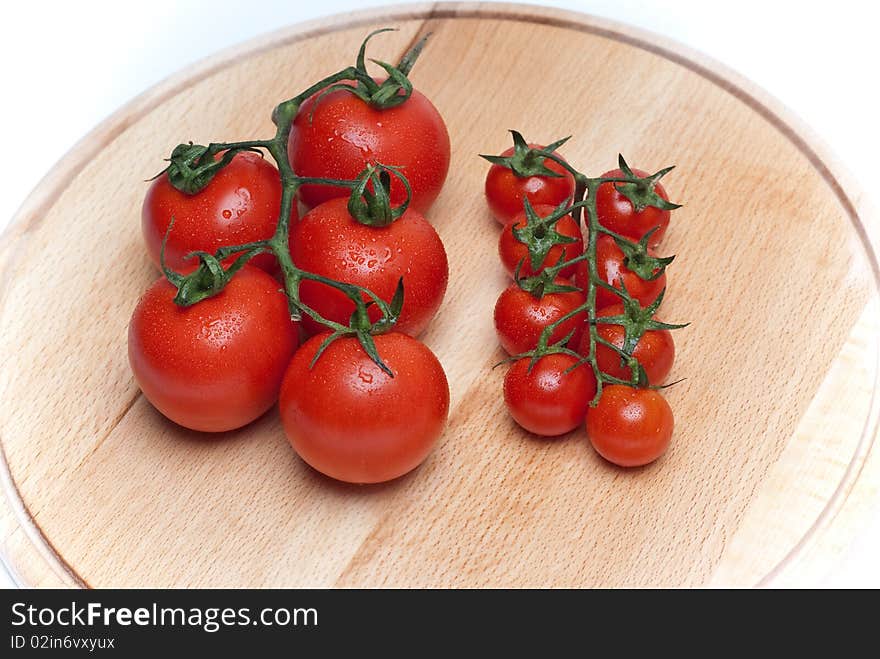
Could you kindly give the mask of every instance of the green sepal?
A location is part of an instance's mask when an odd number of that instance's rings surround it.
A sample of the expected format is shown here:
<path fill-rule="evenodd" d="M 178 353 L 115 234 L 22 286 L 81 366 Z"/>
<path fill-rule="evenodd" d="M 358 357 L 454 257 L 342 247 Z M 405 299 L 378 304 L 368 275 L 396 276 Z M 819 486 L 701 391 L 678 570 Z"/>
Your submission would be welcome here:
<path fill-rule="evenodd" d="M 514 149 L 513 155 L 507 156 L 500 156 L 480 154 L 480 157 L 495 165 L 501 166 L 509 169 L 518 177 L 523 178 L 533 176 L 541 176 L 553 178 L 560 178 L 565 175 L 550 169 L 545 165 L 546 156 L 541 151 L 552 153 L 570 139 L 570 136 L 557 140 L 541 150 L 531 148 L 520 133 L 515 130 L 509 130 L 513 137 Z"/>
<path fill-rule="evenodd" d="M 687 378 L 679 378 L 678 380 L 660 385 L 650 385 L 645 388 L 656 390 L 661 390 L 669 388 L 679 384 L 687 380 Z"/>
<path fill-rule="evenodd" d="M 371 61 L 385 70 L 388 77 L 370 98 L 370 104 L 376 108 L 385 109 L 397 106 L 406 101 L 412 94 L 413 86 L 407 77 L 397 67 L 382 61 L 371 59 Z"/>
<path fill-rule="evenodd" d="M 382 317 L 372 326 L 371 330 L 373 334 L 379 334 L 390 330 L 397 322 L 402 311 L 404 298 L 404 289 L 403 278 L 400 277 L 394 294 L 390 303 L 384 308 L 380 307 L 384 312 Z"/>
<path fill-rule="evenodd" d="M 429 38 L 433 34 L 429 32 L 414 44 L 412 48 L 405 53 L 400 59 L 396 68 L 405 76 L 409 74 L 416 62 Z"/>
<path fill-rule="evenodd" d="M 645 369 L 637 359 L 620 348 L 597 335 L 596 339 L 597 343 L 606 347 L 617 353 L 620 357 L 621 366 L 630 368 L 632 375 L 629 381 L 625 381 L 603 372 L 603 376 L 609 383 L 624 384 L 631 386 L 641 388 L 648 386 L 648 378 Z"/>
<path fill-rule="evenodd" d="M 413 87 L 408 78 L 409 74 L 421 53 L 431 33 L 428 33 L 417 42 L 401 58 L 396 67 L 384 62 L 376 60 L 371 60 L 386 71 L 388 77 L 372 95 L 370 103 L 374 107 L 380 109 L 387 109 L 401 105 L 409 99 L 413 91 Z"/>
<path fill-rule="evenodd" d="M 359 222 L 368 226 L 377 227 L 387 226 L 402 216 L 408 208 L 412 194 L 411 187 L 407 179 L 398 168 L 377 163 L 368 166 L 361 172 L 349 197 L 348 210 L 352 217 Z M 392 175 L 398 178 L 404 186 L 407 194 L 406 199 L 398 206 L 392 208 L 390 195 L 391 179 Z"/>
<path fill-rule="evenodd" d="M 211 255 L 205 252 L 196 252 L 188 256 L 197 256 L 200 260 L 200 266 L 190 274 L 183 277 L 173 301 L 179 306 L 187 307 L 219 293 L 225 286 L 227 279 L 219 261 Z"/>
<path fill-rule="evenodd" d="M 376 83 L 366 70 L 366 47 L 371 38 L 378 34 L 390 31 L 396 31 L 397 28 L 382 28 L 369 33 L 360 46 L 355 67 L 357 78 L 355 85 L 337 84 L 327 90 L 319 96 L 315 104 L 330 90 L 344 90 L 357 96 L 376 109 L 387 109 L 401 105 L 409 99 L 413 91 L 413 85 L 407 78 L 431 33 L 423 37 L 408 51 L 403 56 L 396 66 L 379 60 L 370 59 L 388 74 L 388 78 L 380 84 Z"/>
<path fill-rule="evenodd" d="M 365 351 L 375 364 L 384 372 L 388 375 L 393 378 L 394 374 L 391 370 L 382 360 L 379 354 L 372 336 L 368 331 L 358 331 L 356 334 L 357 339 Z"/>
<path fill-rule="evenodd" d="M 623 313 L 615 316 L 604 316 L 596 318 L 595 323 L 600 324 L 612 324 L 621 326 L 624 330 L 624 341 L 623 346 L 619 348 L 600 338 L 600 342 L 620 355 L 622 365 L 632 368 L 638 367 L 631 382 L 623 382 L 632 386 L 646 387 L 650 384 L 642 367 L 634 357 L 633 353 L 645 332 L 653 330 L 673 330 L 685 327 L 689 324 L 676 324 L 664 323 L 653 318 L 662 303 L 666 291 L 665 287 L 652 303 L 644 307 L 626 291 L 625 285 L 621 282 L 621 302 L 624 309 Z"/>
<path fill-rule="evenodd" d="M 177 290 L 173 302 L 179 306 L 186 307 L 191 306 L 222 291 L 232 276 L 252 258 L 268 249 L 264 246 L 258 246 L 241 253 L 225 271 L 218 257 L 203 251 L 196 251 L 186 255 L 185 259 L 198 258 L 201 262 L 195 270 L 187 275 L 183 275 L 172 270 L 166 265 L 165 254 L 168 239 L 174 226 L 175 218 L 172 216 L 162 242 L 160 253 L 160 266 L 166 278 Z"/>
<path fill-rule="evenodd" d="M 356 60 L 356 68 L 365 74 L 367 73 L 366 66 L 366 48 L 369 41 L 376 35 L 388 32 L 397 31 L 399 30 L 397 28 L 387 27 L 379 28 L 369 33 L 361 43 Z"/>
<path fill-rule="evenodd" d="M 530 358 L 530 362 L 527 372 L 531 372 L 535 364 L 539 361 L 541 357 L 551 354 L 567 354 L 576 358 L 580 359 L 582 355 L 565 346 L 573 336 L 576 330 L 573 329 L 562 339 L 553 344 L 543 345 L 539 344 L 535 349 L 514 355 L 509 356 L 492 366 L 493 369 L 504 364 L 514 362 L 524 358 Z M 579 363 L 567 371 L 566 373 L 579 365 Z"/>
<path fill-rule="evenodd" d="M 526 372 L 530 374 L 534 367 L 542 357 L 552 354 L 566 354 L 580 360 L 581 355 L 575 351 L 567 347 L 568 342 L 572 339 L 576 331 L 576 328 L 570 331 L 565 337 L 555 343 L 547 345 L 542 345 L 540 339 L 538 346 L 534 349 L 521 354 L 515 358 L 531 357 L 529 365 Z"/>
<path fill-rule="evenodd" d="M 169 181 L 174 188 L 188 195 L 195 195 L 205 188 L 219 171 L 230 163 L 237 153 L 241 150 L 260 152 L 255 149 L 227 149 L 221 159 L 215 159 L 210 147 L 196 144 L 190 142 L 176 146 L 169 159 L 169 166 L 159 174 L 167 173 Z"/>
<path fill-rule="evenodd" d="M 529 201 L 528 197 L 524 197 L 523 202 L 526 218 L 526 225 L 518 227 L 511 225 L 511 230 L 516 240 L 526 245 L 528 251 L 531 270 L 537 270 L 543 263 L 552 248 L 556 245 L 576 243 L 577 239 L 573 237 L 564 235 L 556 231 L 556 224 L 564 216 L 568 214 L 567 202 L 563 202 L 549 215 L 543 218 L 539 216 Z"/>
<path fill-rule="evenodd" d="M 309 364 L 309 369 L 313 368 L 318 359 L 333 342 L 347 333 L 336 330 L 326 337 L 322 342 Z"/>
<path fill-rule="evenodd" d="M 263 249 L 255 249 L 241 254 L 225 271 L 219 260 L 213 255 L 202 251 L 198 251 L 188 254 L 186 258 L 198 257 L 200 261 L 199 267 L 188 275 L 177 275 L 175 284 L 178 290 L 173 300 L 176 305 L 184 307 L 189 307 L 203 300 L 216 295 L 222 291 L 235 273 L 243 267 L 253 256 L 264 251 Z"/>
<path fill-rule="evenodd" d="M 320 357 L 333 342 L 344 337 L 353 337 L 357 339 L 359 343 L 374 363 L 384 372 L 391 377 L 395 377 L 393 372 L 384 362 L 379 355 L 378 351 L 370 331 L 366 330 L 354 330 L 350 331 L 342 330 L 336 330 L 324 339 L 309 364 L 310 369 L 314 367 Z"/>
<path fill-rule="evenodd" d="M 553 266 L 544 269 L 537 274 L 529 277 L 521 277 L 520 274 L 524 259 L 517 264 L 513 277 L 518 287 L 527 292 L 537 299 L 541 299 L 544 295 L 552 293 L 573 292 L 582 291 L 577 286 L 556 284 L 554 280 L 558 277 L 560 272 L 573 264 L 586 259 L 584 254 L 566 261 L 564 250 L 562 256 L 558 263 Z"/>
<path fill-rule="evenodd" d="M 313 309 L 299 302 L 301 309 L 318 322 L 333 329 L 332 333 L 324 340 L 310 363 L 310 369 L 320 356 L 332 342 L 342 337 L 356 337 L 363 348 L 380 369 L 387 373 L 390 377 L 394 377 L 393 373 L 381 359 L 371 336 L 389 331 L 396 323 L 403 308 L 404 296 L 404 286 L 402 276 L 398 281 L 397 287 L 390 303 L 385 302 L 371 291 L 359 286 L 337 282 L 309 272 L 308 279 L 334 286 L 355 303 L 355 311 L 351 314 L 348 327 L 320 317 Z M 382 317 L 374 323 L 369 322 L 368 309 L 374 304 L 379 307 Z M 365 302 L 362 295 L 372 298 Z"/>
<path fill-rule="evenodd" d="M 404 295 L 404 284 L 403 277 L 400 277 L 396 289 L 389 306 L 389 312 L 390 316 L 395 322 L 399 317 L 403 309 Z"/>
<path fill-rule="evenodd" d="M 672 166 L 662 169 L 654 174 L 646 177 L 638 177 L 627 164 L 623 156 L 619 153 L 618 160 L 620 169 L 627 178 L 631 179 L 631 182 L 615 184 L 615 188 L 625 197 L 629 200 L 636 212 L 642 212 L 647 206 L 652 206 L 662 210 L 670 211 L 681 207 L 681 205 L 669 202 L 656 193 L 655 188 L 657 182 L 675 167 Z"/>
<path fill-rule="evenodd" d="M 667 266 L 674 261 L 675 256 L 663 257 L 655 257 L 650 255 L 648 251 L 648 243 L 651 236 L 659 227 L 654 227 L 645 234 L 638 242 L 634 242 L 622 236 L 616 235 L 612 236 L 616 244 L 624 256 L 624 265 L 640 278 L 646 281 L 654 281 L 664 273 Z"/>

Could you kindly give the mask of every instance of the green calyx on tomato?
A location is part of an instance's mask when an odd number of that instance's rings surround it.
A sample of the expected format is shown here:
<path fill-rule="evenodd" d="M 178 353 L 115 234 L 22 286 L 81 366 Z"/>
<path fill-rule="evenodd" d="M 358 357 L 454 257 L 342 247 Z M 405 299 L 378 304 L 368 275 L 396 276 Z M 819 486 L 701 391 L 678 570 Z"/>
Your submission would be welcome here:
<path fill-rule="evenodd" d="M 661 291 L 657 298 L 649 305 L 643 308 L 638 301 L 630 296 L 623 286 L 621 298 L 624 313 L 610 316 L 600 316 L 595 319 L 594 324 L 610 324 L 622 326 L 624 333 L 623 347 L 619 347 L 597 336 L 597 342 L 618 354 L 625 365 L 631 369 L 632 377 L 628 385 L 644 388 L 661 388 L 650 384 L 644 369 L 634 356 L 635 349 L 641 339 L 647 331 L 656 330 L 672 330 L 686 327 L 689 323 L 679 324 L 671 324 L 656 320 L 654 316 L 660 306 L 665 295 L 665 288 Z"/>
<path fill-rule="evenodd" d="M 407 76 L 413 67 L 431 33 L 425 35 L 408 51 L 403 56 L 396 66 L 380 60 L 370 59 L 370 61 L 379 66 L 388 74 L 388 78 L 380 83 L 376 82 L 366 69 L 365 57 L 367 44 L 372 37 L 378 34 L 396 30 L 396 28 L 382 28 L 369 33 L 361 44 L 354 69 L 356 73 L 354 86 L 343 82 L 336 82 L 322 91 L 313 108 L 312 113 L 323 96 L 338 90 L 343 90 L 356 96 L 375 109 L 389 109 L 400 105 L 407 101 L 413 92 L 413 87 Z"/>
<path fill-rule="evenodd" d="M 483 158 L 493 164 L 510 169 L 518 177 L 523 178 L 533 176 L 542 176 L 552 178 L 560 178 L 564 175 L 552 170 L 545 165 L 546 154 L 553 152 L 569 140 L 570 136 L 557 140 L 540 150 L 531 148 L 522 135 L 517 130 L 509 130 L 513 137 L 514 149 L 513 154 L 509 156 L 500 156 L 479 154 Z"/>
<path fill-rule="evenodd" d="M 532 271 L 537 271 L 543 264 L 550 250 L 556 245 L 563 245 L 577 242 L 576 238 L 559 233 L 556 229 L 556 223 L 563 217 L 571 213 L 574 208 L 568 206 L 567 201 L 563 202 L 549 215 L 543 218 L 538 215 L 527 197 L 522 200 L 526 216 L 526 226 L 517 226 L 511 225 L 511 230 L 516 239 L 527 246 L 530 264 Z"/>
<path fill-rule="evenodd" d="M 335 341 L 344 337 L 355 337 L 367 354 L 382 371 L 393 378 L 394 374 L 380 357 L 373 338 L 373 334 L 381 334 L 391 330 L 399 317 L 403 307 L 404 295 L 403 278 L 400 278 L 394 296 L 389 304 L 367 290 L 372 299 L 369 303 L 364 303 L 362 295 L 363 288 L 351 285 L 345 285 L 338 288 L 349 297 L 356 306 L 347 327 L 328 321 L 324 323 L 334 330 L 321 344 L 311 361 L 311 367 L 326 349 Z M 378 305 L 382 312 L 382 317 L 374 324 L 370 320 L 366 309 L 372 304 Z M 308 277 L 313 280 L 326 282 L 333 281 L 322 277 Z"/>
<path fill-rule="evenodd" d="M 186 276 L 172 270 L 165 262 L 165 249 L 174 224 L 173 216 L 163 240 L 160 256 L 161 268 L 168 281 L 178 289 L 173 301 L 177 305 L 183 307 L 189 307 L 205 299 L 218 294 L 228 283 L 233 275 L 238 271 L 252 258 L 258 254 L 267 250 L 263 247 L 258 247 L 242 252 L 228 268 L 224 269 L 220 261 L 216 256 L 203 251 L 196 251 L 186 255 L 186 259 L 198 258 L 200 263 L 198 267 Z"/>
<path fill-rule="evenodd" d="M 656 257 L 651 255 L 648 250 L 648 244 L 652 234 L 658 229 L 655 227 L 645 234 L 642 239 L 636 242 L 603 229 L 602 232 L 612 236 L 616 245 L 624 255 L 624 265 L 644 281 L 654 281 L 664 274 L 666 267 L 674 260 L 676 256 L 662 257 Z"/>
<path fill-rule="evenodd" d="M 367 167 L 358 178 L 349 198 L 348 209 L 353 218 L 363 224 L 374 227 L 382 227 L 388 225 L 402 216 L 408 207 L 412 196 L 412 189 L 406 177 L 397 168 L 376 163 Z M 404 186 L 407 195 L 405 200 L 398 206 L 392 208 L 390 193 L 392 175 L 398 178 Z"/>
<path fill-rule="evenodd" d="M 674 168 L 673 166 L 662 169 L 652 175 L 645 177 L 638 177 L 628 165 L 622 155 L 619 154 L 618 159 L 620 169 L 630 181 L 626 182 L 618 182 L 614 184 L 616 189 L 629 200 L 636 212 L 641 212 L 649 206 L 668 211 L 680 208 L 681 204 L 676 204 L 668 201 L 655 192 L 655 186 L 660 179 Z"/>
<path fill-rule="evenodd" d="M 527 292 L 537 299 L 541 299 L 544 295 L 552 293 L 580 291 L 577 286 L 560 284 L 555 281 L 559 278 L 560 272 L 574 264 L 582 261 L 586 258 L 583 254 L 570 260 L 565 260 L 563 252 L 563 257 L 556 265 L 545 268 L 535 275 L 523 277 L 520 274 L 524 261 L 519 262 L 514 273 L 514 281 L 520 289 Z"/>
<path fill-rule="evenodd" d="M 537 347 L 531 350 L 512 355 L 493 365 L 493 368 L 524 359 L 529 359 L 528 373 L 532 370 L 543 356 L 558 354 L 563 354 L 575 357 L 578 361 L 578 366 L 588 361 L 574 350 L 567 346 L 578 330 L 574 329 L 557 341 L 550 343 L 544 335 L 549 333 L 545 330 L 542 334 Z M 573 312 L 565 315 L 553 324 L 554 329 L 565 320 L 569 319 L 577 313 L 583 313 L 583 309 L 579 308 Z"/>
<path fill-rule="evenodd" d="M 169 181 L 173 187 L 187 195 L 195 195 L 202 191 L 222 168 L 226 167 L 239 151 L 250 151 L 262 154 L 257 148 L 261 143 L 254 143 L 253 146 L 243 143 L 233 148 L 222 149 L 221 145 L 213 144 L 208 147 L 190 142 L 175 147 L 167 161 L 170 163 L 167 168 L 158 173 L 152 180 L 167 172 Z M 219 160 L 216 156 L 221 151 L 225 152 Z"/>

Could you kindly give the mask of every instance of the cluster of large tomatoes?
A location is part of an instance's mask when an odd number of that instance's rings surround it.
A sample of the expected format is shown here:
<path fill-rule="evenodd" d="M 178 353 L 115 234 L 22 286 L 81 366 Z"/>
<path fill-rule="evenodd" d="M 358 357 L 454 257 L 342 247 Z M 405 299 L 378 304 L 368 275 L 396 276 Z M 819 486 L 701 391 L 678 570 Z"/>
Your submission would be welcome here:
<path fill-rule="evenodd" d="M 444 121 L 429 100 L 412 88 L 406 76 L 423 45 L 422 41 L 395 66 L 381 64 L 389 74 L 387 82 L 376 81 L 365 72 L 363 46 L 356 65 L 330 76 L 275 109 L 276 136 L 268 141 L 179 145 L 171 155 L 169 167 L 152 182 L 143 205 L 142 225 L 148 256 L 165 273 L 141 296 L 129 325 L 129 355 L 133 373 L 146 398 L 165 416 L 188 429 L 213 433 L 234 430 L 254 421 L 278 403 L 284 431 L 296 452 L 312 467 L 336 479 L 358 483 L 384 482 L 406 473 L 424 461 L 445 426 L 449 403 L 449 386 L 439 360 L 417 338 L 440 308 L 448 280 L 447 256 L 439 236 L 424 216 L 441 190 L 449 167 L 450 145 Z"/>
<path fill-rule="evenodd" d="M 483 156 L 492 163 L 484 187 L 491 212 L 504 227 L 498 241 L 502 264 L 515 281 L 500 294 L 493 314 L 499 342 L 512 361 L 504 381 L 504 400 L 514 420 L 526 430 L 542 436 L 559 436 L 584 425 L 588 438 L 599 454 L 619 466 L 640 466 L 654 461 L 667 450 L 673 430 L 673 414 L 659 390 L 671 372 L 675 351 L 671 330 L 682 326 L 660 322 L 655 316 L 666 289 L 665 269 L 673 257 L 661 258 L 654 251 L 667 230 L 673 205 L 658 180 L 672 168 L 651 175 L 632 169 L 620 157 L 620 167 L 592 180 L 571 167 L 557 151 L 565 139 L 546 146 L 528 143 L 513 130 L 514 146 L 498 156 Z M 578 218 L 585 212 L 587 228 L 583 232 Z"/>

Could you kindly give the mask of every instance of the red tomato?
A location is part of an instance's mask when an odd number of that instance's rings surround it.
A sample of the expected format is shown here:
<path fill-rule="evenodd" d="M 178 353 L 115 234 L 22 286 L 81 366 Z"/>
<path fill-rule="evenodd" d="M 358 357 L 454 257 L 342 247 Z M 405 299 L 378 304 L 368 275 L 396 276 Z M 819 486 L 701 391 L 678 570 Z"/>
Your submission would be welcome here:
<path fill-rule="evenodd" d="M 602 235 L 597 239 L 596 252 L 596 262 L 598 274 L 601 279 L 619 288 L 621 278 L 627 290 L 631 296 L 639 301 L 642 307 L 646 307 L 655 300 L 666 285 L 666 277 L 665 272 L 653 280 L 644 280 L 624 266 L 624 255 L 611 236 Z M 609 291 L 597 286 L 597 293 L 596 297 L 597 309 L 620 303 L 620 297 Z M 586 262 L 578 262 L 576 280 L 578 286 L 586 291 L 588 284 L 588 267 Z M 657 255 L 650 247 L 647 252 L 652 257 Z"/>
<path fill-rule="evenodd" d="M 443 431 L 449 408 L 449 388 L 442 366 L 432 352 L 422 343 L 404 334 L 393 332 L 373 337 L 379 354 L 395 376 L 391 378 L 373 362 L 355 338 L 342 338 L 333 342 L 310 368 L 310 363 L 327 334 L 320 334 L 309 339 L 293 358 L 285 375 L 280 397 L 281 418 L 290 443 L 304 461 L 322 473 L 338 480 L 354 483 L 377 483 L 397 478 L 418 466 L 427 456 Z"/>
<path fill-rule="evenodd" d="M 528 373 L 531 357 L 518 360 L 509 368 L 504 381 L 504 399 L 510 414 L 519 425 L 530 432 L 544 436 L 555 436 L 567 433 L 576 428 L 583 422 L 589 404 L 596 392 L 596 382 L 590 366 L 586 363 L 566 373 L 577 361 L 572 355 L 555 353 L 542 356 Z"/>
<path fill-rule="evenodd" d="M 630 467 L 646 465 L 660 457 L 666 450 L 670 442 L 674 425 L 672 410 L 663 396 L 653 389 L 636 389 L 623 385 L 609 385 L 603 388 L 603 393 L 597 406 L 588 410 L 586 416 L 586 432 L 593 446 L 600 455 L 610 462 L 623 467 Z"/>
<path fill-rule="evenodd" d="M 499 253 L 502 263 L 509 274 L 513 275 L 519 262 L 525 259 L 520 270 L 520 276 L 527 277 L 537 274 L 546 268 L 557 264 L 563 257 L 563 251 L 565 260 L 570 260 L 582 254 L 584 249 L 583 240 L 580 228 L 570 215 L 563 216 L 555 225 L 555 231 L 562 235 L 575 238 L 577 242 L 558 244 L 551 247 L 541 266 L 533 270 L 530 264 L 527 245 L 517 240 L 513 233 L 513 229 L 526 225 L 526 216 L 525 211 L 521 211 L 511 222 L 506 225 L 499 238 Z M 556 208 L 539 205 L 534 209 L 540 217 L 549 216 Z M 573 277 L 577 268 L 576 264 L 562 269 L 558 275 L 568 278 Z"/>
<path fill-rule="evenodd" d="M 533 206 L 544 205 L 555 207 L 572 197 L 575 187 L 574 177 L 559 164 L 549 159 L 545 159 L 544 164 L 548 169 L 563 175 L 559 177 L 537 176 L 518 177 L 510 168 L 494 164 L 490 167 L 485 183 L 485 192 L 489 207 L 498 222 L 505 225 L 511 222 L 519 213 L 523 212 L 523 199 L 527 197 Z M 501 153 L 502 157 L 513 156 L 514 146 Z M 543 145 L 529 144 L 530 149 L 543 149 Z"/>
<path fill-rule="evenodd" d="M 653 206 L 647 206 L 640 212 L 636 212 L 630 200 L 618 191 L 614 183 L 605 183 L 598 188 L 596 199 L 596 206 L 599 223 L 607 229 L 636 241 L 640 240 L 651 228 L 659 227 L 650 238 L 649 246 L 656 247 L 662 240 L 667 230 L 670 220 L 670 211 L 657 208 Z M 654 185 L 654 192 L 668 202 L 668 194 L 659 182 Z M 623 173 L 619 168 L 605 173 L 602 177 L 622 177 Z M 631 169 L 637 177 L 647 177 L 647 173 L 638 169 Z"/>
<path fill-rule="evenodd" d="M 411 207 L 425 214 L 440 192 L 447 175 L 450 159 L 450 144 L 447 129 L 439 113 L 427 97 L 415 90 L 406 102 L 390 109 L 375 109 L 349 92 L 338 90 L 329 93 L 316 102 L 320 92 L 303 103 L 292 125 L 288 148 L 291 166 L 299 176 L 354 180 L 369 164 L 381 163 L 385 165 L 401 167 L 412 188 Z M 309 208 L 333 198 L 349 196 L 349 188 L 305 184 L 300 190 L 301 199 Z M 402 182 L 391 176 L 391 202 L 397 206 L 406 199 L 406 191 Z"/>
<path fill-rule="evenodd" d="M 238 272 L 221 292 L 190 307 L 178 307 L 173 301 L 177 289 L 164 278 L 157 280 L 143 295 L 134 312 L 129 326 L 128 347 L 130 364 L 136 380 L 147 399 L 163 414 L 174 422 L 194 430 L 213 432 L 227 431 L 246 425 L 267 411 L 277 399 L 285 369 L 298 344 L 296 328 L 290 319 L 286 298 L 275 279 L 259 269 L 247 265 Z"/>
<path fill-rule="evenodd" d="M 291 231 L 290 246 L 292 259 L 299 268 L 336 280 L 363 286 L 390 303 L 401 276 L 404 280 L 404 306 L 395 329 L 414 336 L 422 332 L 438 310 L 446 290 L 448 278 L 448 264 L 443 244 L 433 227 L 415 210 L 408 210 L 399 219 L 384 227 L 372 227 L 359 223 L 349 213 L 346 199 L 337 197 L 310 210 Z M 319 282 L 303 280 L 300 290 L 301 300 L 326 318 L 347 325 L 355 307 L 353 302 L 341 292 Z M 305 316 L 304 325 L 310 332 L 323 331 L 324 327 Z M 382 316 L 375 304 L 370 310 L 370 318 L 375 321 Z"/>
<path fill-rule="evenodd" d="M 196 195 L 188 195 L 173 188 L 165 172 L 150 184 L 142 209 L 142 228 L 149 256 L 155 265 L 159 267 L 162 242 L 173 216 L 174 224 L 165 249 L 166 265 L 176 272 L 190 272 L 198 266 L 198 259 L 184 260 L 184 255 L 196 250 L 213 253 L 220 247 L 247 243 L 270 238 L 275 230 L 280 210 L 281 192 L 280 178 L 277 169 L 258 154 L 250 152 L 239 152 L 228 165 L 221 169 L 206 187 Z M 250 263 L 268 271 L 275 269 L 275 257 L 268 253 L 255 256 Z M 290 216 L 293 222 L 297 218 L 295 206 Z"/>
<path fill-rule="evenodd" d="M 495 307 L 494 320 L 497 334 L 500 342 L 505 351 L 512 355 L 519 354 L 535 348 L 541 333 L 548 326 L 585 303 L 584 295 L 579 291 L 547 293 L 539 299 L 521 289 L 517 284 L 512 284 L 500 294 Z M 562 323 L 551 335 L 550 343 L 554 343 L 562 339 L 574 330 L 574 335 L 569 343 L 576 347 L 585 324 L 586 313 L 581 313 Z M 572 285 L 567 279 L 557 278 L 553 282 L 558 285 Z"/>
<path fill-rule="evenodd" d="M 669 375 L 674 361 L 675 349 L 672 334 L 669 330 L 647 330 L 636 345 L 633 354 L 645 370 L 649 384 L 655 385 L 662 384 Z M 600 370 L 607 374 L 620 379 L 629 380 L 632 374 L 630 368 L 622 365 L 620 356 L 608 347 L 597 343 L 596 356 Z M 597 332 L 600 337 L 619 348 L 623 348 L 625 337 L 624 329 L 621 325 L 609 324 L 597 324 Z M 597 313 L 598 317 L 616 316 L 625 313 L 622 303 L 600 309 Z M 589 355 L 589 333 L 584 331 L 578 347 L 578 352 L 585 356 Z"/>

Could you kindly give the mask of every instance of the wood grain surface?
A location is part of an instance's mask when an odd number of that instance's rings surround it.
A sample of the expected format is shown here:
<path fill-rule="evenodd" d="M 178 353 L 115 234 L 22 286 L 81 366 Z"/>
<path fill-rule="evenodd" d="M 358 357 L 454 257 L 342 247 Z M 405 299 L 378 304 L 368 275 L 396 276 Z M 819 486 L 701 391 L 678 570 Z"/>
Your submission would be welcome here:
<path fill-rule="evenodd" d="M 838 164 L 775 102 L 721 67 L 658 38 L 582 15 L 524 6 L 440 4 L 369 12 L 290 28 L 209 60 L 145 93 L 89 135 L 47 176 L 22 209 L 0 245 L 0 433 L 6 501 L 0 519 L 4 554 L 18 581 L 35 586 L 694 586 L 811 585 L 821 578 L 874 500 L 880 469 L 873 446 L 877 428 L 878 298 L 876 217 Z M 367 31 L 387 24 L 401 28 L 372 42 L 373 54 L 392 62 L 422 33 L 434 34 L 411 78 L 444 114 L 452 140 L 452 169 L 443 193 L 429 214 L 448 250 L 452 279 L 440 315 L 423 337 L 447 370 L 452 392 L 450 423 L 437 448 L 422 467 L 389 485 L 358 487 L 333 483 L 306 467 L 289 448 L 274 410 L 244 430 L 210 438 L 165 421 L 138 392 L 126 358 L 126 325 L 139 294 L 157 276 L 140 244 L 140 208 L 146 185 L 174 144 L 272 135 L 269 112 L 276 102 L 350 62 Z M 491 311 L 506 278 L 495 256 L 498 227 L 488 214 L 481 190 L 487 166 L 475 154 L 505 149 L 513 126 L 537 142 L 573 134 L 564 155 L 593 176 L 615 165 L 617 152 L 649 171 L 675 162 L 666 187 L 685 206 L 676 212 L 662 251 L 679 254 L 670 270 L 665 319 L 694 323 L 677 334 L 675 376 L 688 378 L 667 392 L 678 422 L 670 452 L 650 467 L 625 471 L 608 466 L 590 449 L 582 430 L 552 441 L 529 436 L 507 417 Z M 558 52 L 574 53 L 580 65 L 560 64 Z"/>

